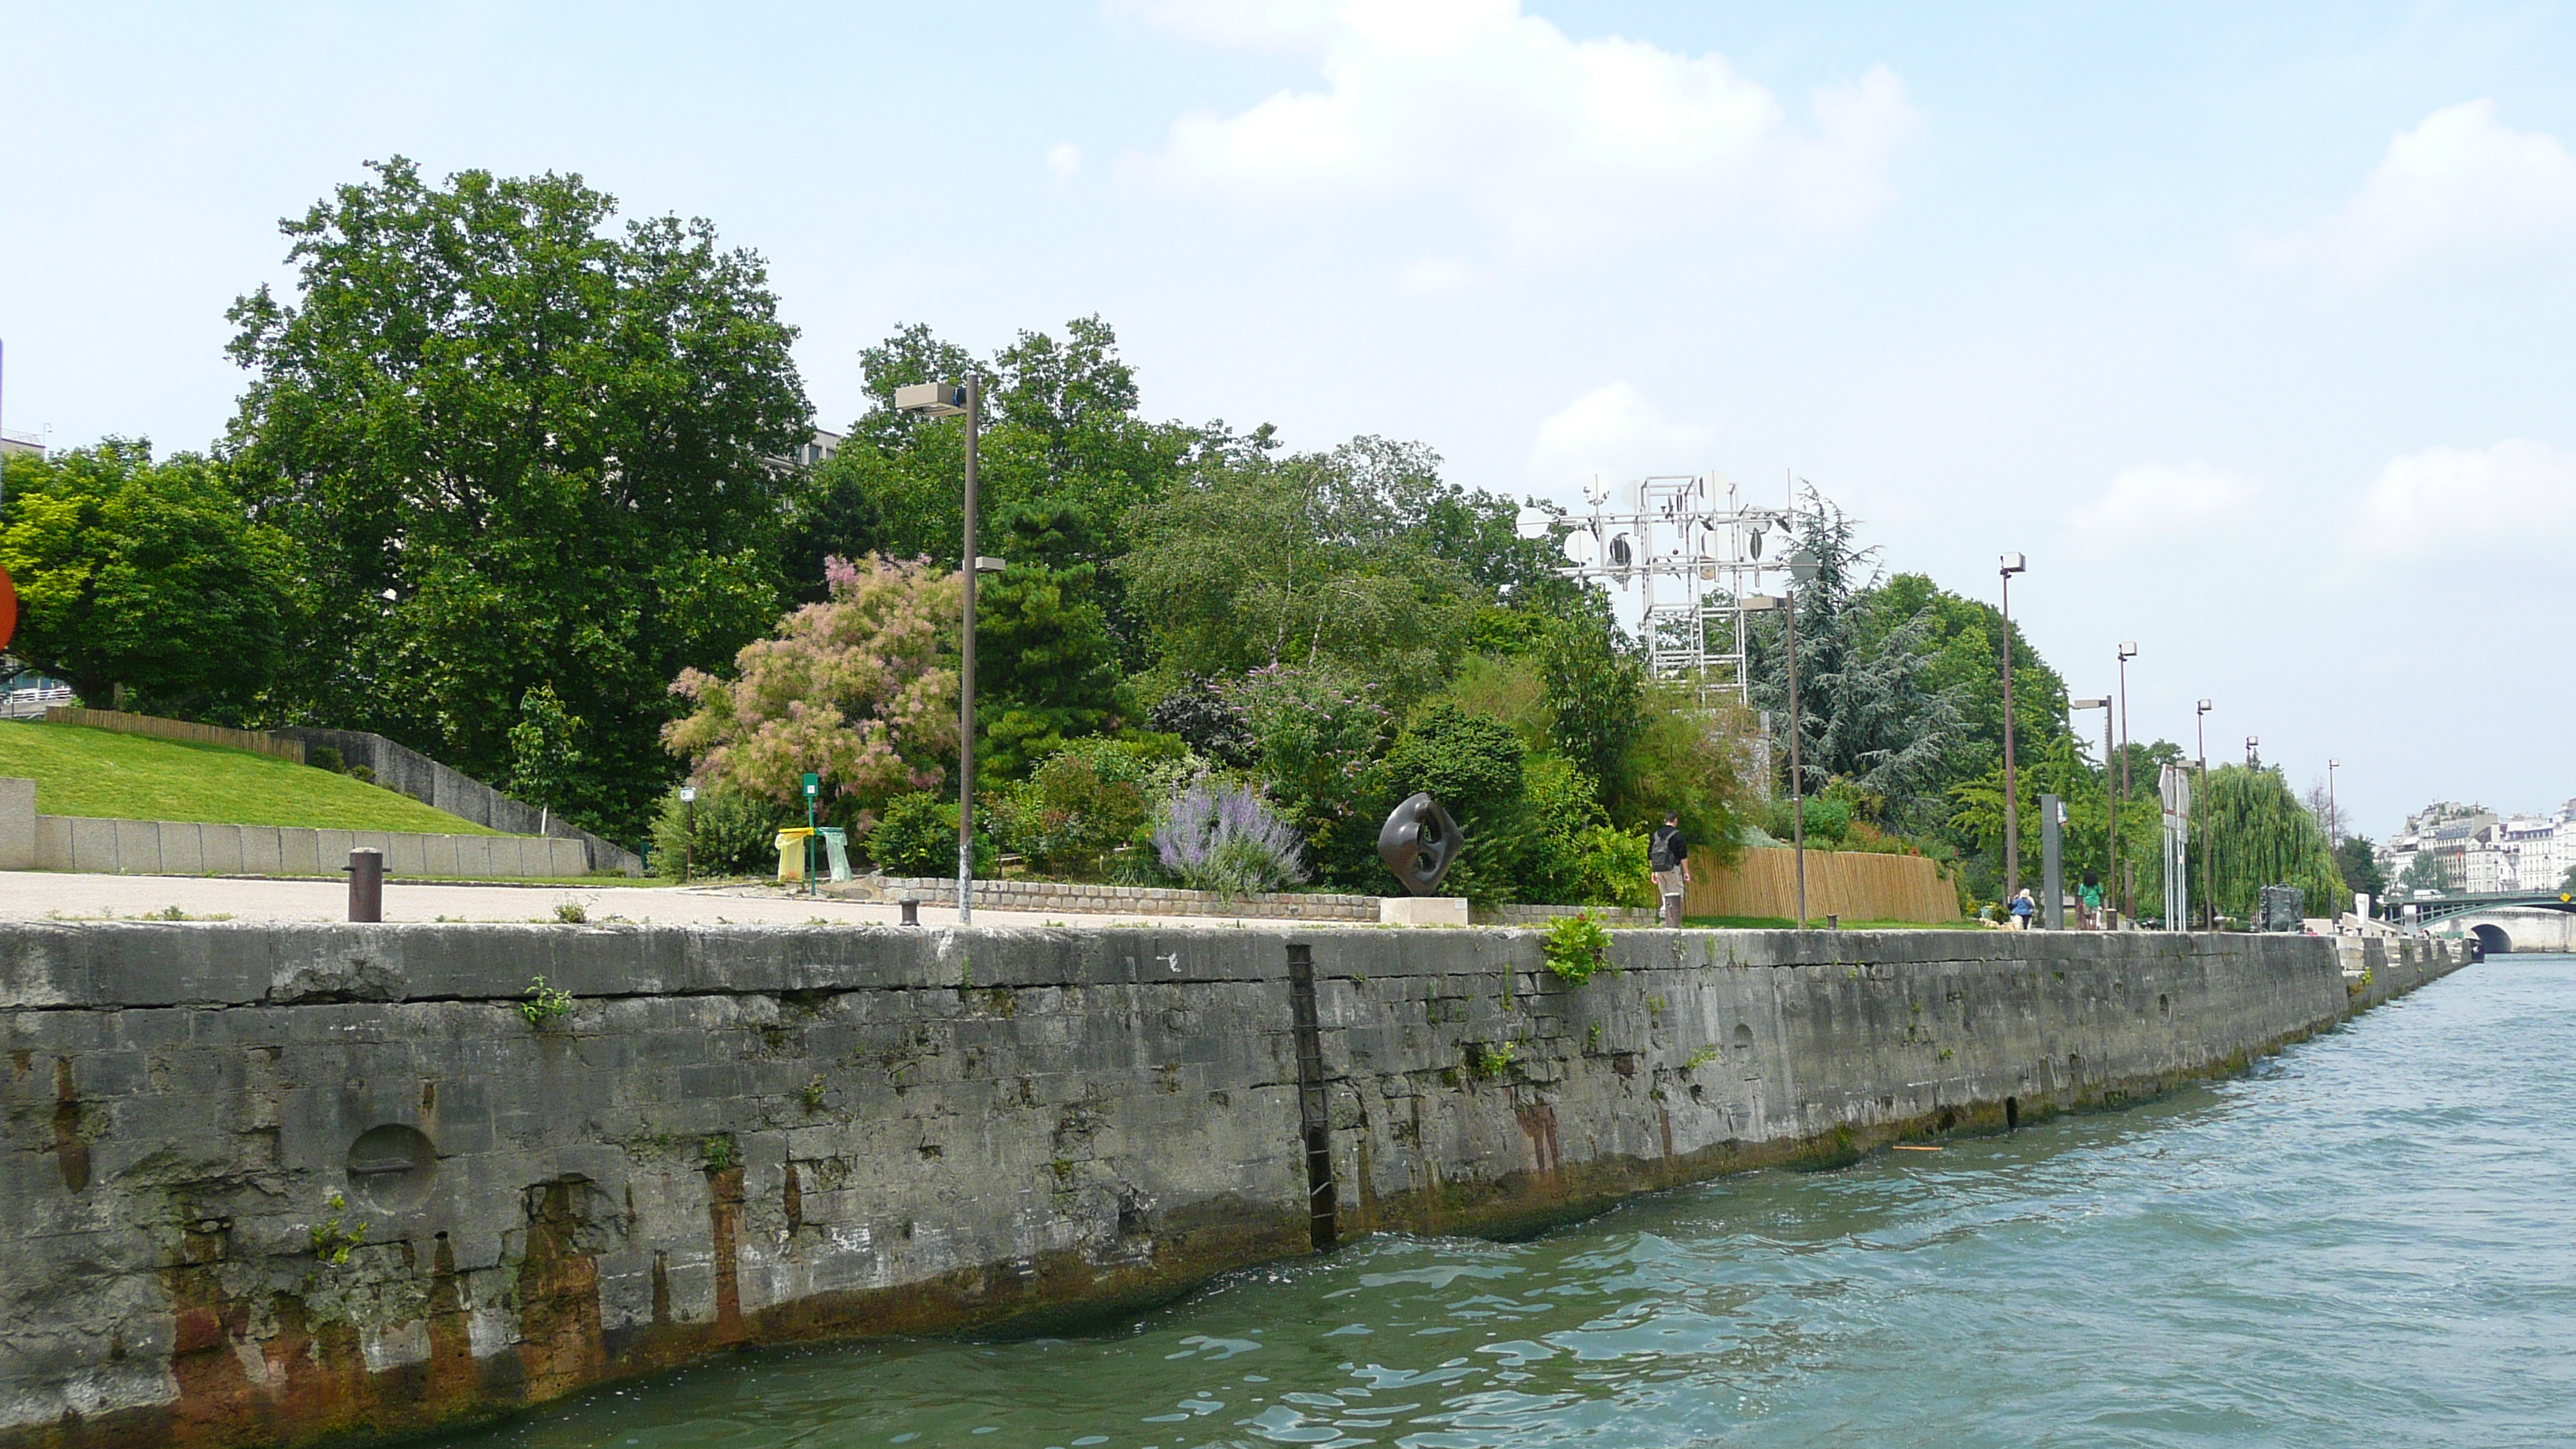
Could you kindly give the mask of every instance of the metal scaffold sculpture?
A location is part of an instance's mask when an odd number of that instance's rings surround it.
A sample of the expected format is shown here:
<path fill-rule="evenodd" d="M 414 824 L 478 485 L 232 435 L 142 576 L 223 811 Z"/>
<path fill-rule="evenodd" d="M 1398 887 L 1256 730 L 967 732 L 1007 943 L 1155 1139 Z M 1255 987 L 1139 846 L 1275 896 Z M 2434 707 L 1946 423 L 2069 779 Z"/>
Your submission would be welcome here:
<path fill-rule="evenodd" d="M 1717 474 L 1652 476 L 1613 488 L 1595 481 L 1582 490 L 1592 510 L 1543 523 L 1540 529 L 1567 528 L 1560 544 L 1569 564 L 1558 572 L 1577 579 L 1642 590 L 1639 624 L 1650 672 L 1655 678 L 1690 682 L 1703 704 L 1749 705 L 1743 597 L 1759 593 L 1763 573 L 1782 568 L 1791 510 L 1746 504 L 1736 484 Z M 1764 560 L 1765 540 L 1776 529 L 1784 538 L 1773 559 Z"/>

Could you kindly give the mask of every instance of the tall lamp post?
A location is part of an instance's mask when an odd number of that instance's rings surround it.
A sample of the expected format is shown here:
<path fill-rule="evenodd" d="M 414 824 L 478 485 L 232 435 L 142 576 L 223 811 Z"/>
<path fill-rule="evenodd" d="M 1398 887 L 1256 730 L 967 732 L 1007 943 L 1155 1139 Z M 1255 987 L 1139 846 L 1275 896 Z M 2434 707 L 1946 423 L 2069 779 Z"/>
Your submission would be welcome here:
<path fill-rule="evenodd" d="M 1807 928 L 1807 897 L 1803 847 L 1803 805 L 1800 708 L 1798 692 L 1794 596 L 1756 595 L 1741 596 L 1738 607 L 1747 612 L 1780 611 L 1786 618 L 1787 701 L 1789 714 L 1789 785 L 1792 801 L 1794 854 L 1798 929 Z M 1792 580 L 1805 583 L 1816 571 L 1812 555 L 1802 550 L 1789 559 Z"/>
<path fill-rule="evenodd" d="M 978 555 L 978 459 L 981 375 L 969 372 L 962 383 L 943 381 L 899 386 L 894 399 L 896 410 L 935 418 L 962 417 L 965 421 L 962 518 L 963 593 L 960 676 L 959 812 L 957 912 L 960 925 L 971 922 L 975 708 L 976 585 L 979 573 L 1001 571 L 1003 561 Z"/>
<path fill-rule="evenodd" d="M 2205 815 L 2199 822 L 2202 840 L 2202 881 L 2201 896 L 2203 921 L 2206 929 L 2215 930 L 2214 879 L 2212 838 Z M 2200 788 L 2195 796 L 2195 814 L 2203 810 L 2208 788 L 2205 718 L 2214 706 L 2210 699 L 2200 699 L 2196 708 L 2197 756 Z"/>
<path fill-rule="evenodd" d="M 2336 772 L 2339 768 L 2339 760 L 2328 759 L 2328 778 L 2329 800 L 2326 825 L 2330 850 L 2339 847 L 2339 812 L 2336 800 Z"/>
<path fill-rule="evenodd" d="M 2129 729 L 2127 716 L 2126 663 L 2140 653 L 2135 641 L 2121 641 L 2118 650 L 2119 673 L 2120 779 L 2119 805 L 2114 814 L 2113 833 L 2116 838 L 2130 793 Z M 2128 867 L 2115 881 L 2121 892 L 2123 920 L 2135 921 L 2134 891 L 2129 879 L 2135 869 Z"/>
<path fill-rule="evenodd" d="M 2012 692 L 2012 642 L 2009 597 L 2010 578 L 2027 570 L 2023 553 L 2008 553 L 1999 556 L 2002 604 L 2001 685 L 2003 724 L 2005 852 L 2005 878 L 2004 895 L 2007 913 L 2019 889 L 2018 848 L 2017 777 Z"/>
<path fill-rule="evenodd" d="M 2106 901 L 2114 890 L 2118 874 L 2118 854 L 2117 809 L 2111 772 L 2113 700 L 2110 696 L 2070 699 L 2069 712 L 2096 709 L 2103 711 L 2105 738 L 2104 770 L 2106 814 L 2111 826 L 2108 835 L 2107 879 L 2104 884 Z"/>

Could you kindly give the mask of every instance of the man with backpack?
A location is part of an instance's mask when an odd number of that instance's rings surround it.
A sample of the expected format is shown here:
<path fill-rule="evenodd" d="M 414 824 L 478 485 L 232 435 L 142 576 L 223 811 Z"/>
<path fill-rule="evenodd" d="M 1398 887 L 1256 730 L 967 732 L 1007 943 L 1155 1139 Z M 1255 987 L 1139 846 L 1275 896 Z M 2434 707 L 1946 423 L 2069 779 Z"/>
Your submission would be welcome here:
<path fill-rule="evenodd" d="M 1664 926 L 1677 929 L 1682 925 L 1684 894 L 1690 879 L 1688 856 L 1689 845 L 1681 829 L 1677 812 L 1668 812 L 1662 827 L 1653 832 L 1650 841 L 1650 865 L 1661 902 Z"/>

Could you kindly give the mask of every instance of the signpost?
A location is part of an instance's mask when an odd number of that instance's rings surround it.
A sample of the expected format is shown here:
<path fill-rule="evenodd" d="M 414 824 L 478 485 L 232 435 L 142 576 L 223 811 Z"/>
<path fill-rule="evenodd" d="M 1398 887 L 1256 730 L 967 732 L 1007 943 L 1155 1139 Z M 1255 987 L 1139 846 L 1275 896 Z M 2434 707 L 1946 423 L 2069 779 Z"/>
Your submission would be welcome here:
<path fill-rule="evenodd" d="M 678 793 L 684 809 L 683 884 L 689 883 L 692 875 L 693 859 L 695 786 L 683 784 Z"/>
<path fill-rule="evenodd" d="M 819 894 L 816 879 L 816 843 L 819 837 L 815 834 L 817 801 L 819 794 L 819 774 L 807 771 L 802 777 L 802 789 L 808 807 L 809 831 L 805 844 L 807 859 L 806 875 L 809 895 Z"/>

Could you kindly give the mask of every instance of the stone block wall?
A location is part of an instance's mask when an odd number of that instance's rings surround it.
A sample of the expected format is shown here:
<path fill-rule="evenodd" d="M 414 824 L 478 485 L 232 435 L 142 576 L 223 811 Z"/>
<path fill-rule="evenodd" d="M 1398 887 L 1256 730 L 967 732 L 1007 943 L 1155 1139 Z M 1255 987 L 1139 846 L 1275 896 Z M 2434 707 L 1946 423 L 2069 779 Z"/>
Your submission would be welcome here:
<path fill-rule="evenodd" d="M 2329 941 L 2131 934 L 1618 932 L 1609 971 L 1569 988 L 1543 969 L 1534 932 L 1291 926 L 1064 930 L 0 922 L 1 1111 L 0 1445 L 258 1445 L 419 1430 L 754 1342 L 929 1331 L 1143 1303 L 1225 1270 L 1383 1229 L 1507 1232 L 1595 1209 L 1628 1193 L 1770 1162 L 1836 1162 L 1891 1138 L 1990 1128 L 2223 1070 L 2341 1019 L 2357 1000 Z M 2450 957 L 2388 970 L 2378 980 L 2429 980 Z M 537 979 L 572 996 L 559 1016 L 530 993 Z"/>

